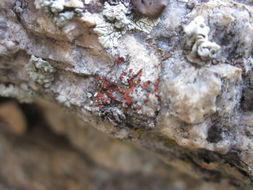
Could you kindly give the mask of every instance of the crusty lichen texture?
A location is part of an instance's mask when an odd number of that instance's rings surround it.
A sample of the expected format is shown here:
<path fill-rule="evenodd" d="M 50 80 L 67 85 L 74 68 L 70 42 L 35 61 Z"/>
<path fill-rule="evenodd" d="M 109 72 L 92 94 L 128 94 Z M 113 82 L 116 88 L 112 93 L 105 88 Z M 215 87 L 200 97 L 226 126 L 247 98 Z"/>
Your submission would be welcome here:
<path fill-rule="evenodd" d="M 53 16 L 53 21 L 57 26 L 62 27 L 68 23 L 74 16 L 75 15 L 75 11 L 73 9 L 77 8 L 82 9 L 84 8 L 84 5 L 82 1 L 80 0 L 35 0 L 34 4 L 36 8 L 36 9 L 40 9 Z M 72 11 L 64 10 L 66 9 L 70 9 Z"/>
<path fill-rule="evenodd" d="M 129 31 L 136 30 L 141 31 L 146 33 L 150 33 L 153 27 L 159 23 L 159 19 L 151 19 L 146 17 L 138 18 L 134 18 L 132 6 L 130 1 L 118 1 L 112 4 L 104 2 L 102 14 L 94 13 L 90 13 L 85 11 L 85 7 L 82 1 L 78 0 L 55 0 L 51 1 L 47 0 L 35 0 L 34 4 L 36 8 L 42 10 L 48 14 L 52 19 L 55 25 L 59 27 L 63 27 L 69 23 L 72 19 L 77 18 L 87 26 L 90 27 L 94 27 L 93 31 L 98 35 L 98 40 L 104 48 L 117 48 L 119 38 L 125 35 Z"/>
<path fill-rule="evenodd" d="M 220 48 L 221 47 L 217 44 L 208 40 L 208 36 L 210 29 L 205 23 L 204 18 L 201 16 L 197 16 L 194 20 L 184 27 L 184 31 L 188 37 L 188 40 L 190 40 L 186 42 L 190 44 L 193 43 L 192 49 L 190 53 L 187 57 L 187 58 L 190 62 L 195 63 L 201 66 L 202 65 L 206 63 L 208 61 L 217 58 Z"/>
<path fill-rule="evenodd" d="M 80 0 L 35 0 L 35 2 L 34 3 L 37 9 L 45 9 L 46 11 L 50 11 L 54 13 L 58 13 L 64 10 L 65 7 L 70 8 L 84 8 L 84 5 L 82 1 Z"/>
<path fill-rule="evenodd" d="M 123 36 L 127 31 L 136 30 L 142 31 L 146 33 L 150 33 L 153 27 L 157 24 L 158 24 L 159 20 L 155 19 L 142 18 L 135 21 L 134 21 L 132 13 L 132 10 L 129 4 L 129 2 L 124 4 L 120 2 L 118 4 L 114 5 L 110 5 L 109 3 L 105 2 L 103 12 L 103 18 L 99 17 L 98 16 L 96 20 L 94 20 L 96 27 L 94 29 L 95 33 L 98 34 L 99 38 L 98 36 L 99 41 L 104 48 L 110 48 L 117 47 L 119 42 L 119 38 Z"/>
<path fill-rule="evenodd" d="M 25 84 L 24 83 L 19 85 L 7 84 L 0 84 L 0 96 L 4 97 L 8 97 L 15 98 L 19 101 L 23 103 L 29 103 L 33 102 L 36 98 L 38 98 L 37 94 Z"/>
<path fill-rule="evenodd" d="M 46 88 L 48 88 L 54 80 L 54 76 L 55 70 L 48 62 L 42 59 L 32 55 L 29 62 L 27 66 L 27 71 L 29 75 L 29 76 L 34 82 L 39 84 Z"/>

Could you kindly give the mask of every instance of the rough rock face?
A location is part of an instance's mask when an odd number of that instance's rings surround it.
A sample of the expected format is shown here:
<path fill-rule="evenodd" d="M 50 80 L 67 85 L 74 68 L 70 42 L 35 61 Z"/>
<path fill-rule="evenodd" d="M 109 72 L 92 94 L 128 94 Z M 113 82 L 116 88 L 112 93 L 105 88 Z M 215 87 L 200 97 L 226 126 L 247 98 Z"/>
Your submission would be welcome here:
<path fill-rule="evenodd" d="M 61 108 L 45 101 L 40 101 L 33 104 L 18 104 L 12 100 L 0 99 L 0 162 L 0 189 L 17 190 L 30 189 L 37 190 L 60 189 L 74 190 L 91 189 L 97 190 L 106 189 L 104 190 L 131 189 L 136 190 L 144 188 L 150 190 L 162 189 L 183 190 L 207 190 L 205 189 L 214 190 L 218 188 L 225 188 L 229 190 L 234 190 L 236 189 L 228 184 L 228 180 L 224 180 L 219 184 L 211 182 L 205 182 L 200 179 L 195 179 L 179 172 L 160 161 L 155 155 L 136 147 L 129 143 L 122 142 L 111 138 L 88 126 L 90 124 L 81 122 L 75 115 L 62 110 Z M 3 114 L 2 110 L 13 111 L 3 118 L 13 123 L 5 122 L 5 127 L 2 118 Z M 26 121 L 25 124 L 19 121 Z"/>
<path fill-rule="evenodd" d="M 143 15 L 136 14 L 131 1 L 110 1 L 54 0 L 2 0 L 0 6 L 0 95 L 6 97 L 14 97 L 23 102 L 29 102 L 41 98 L 56 102 L 75 113 L 87 124 L 113 137 L 132 142 L 155 153 L 167 163 L 182 171 L 196 177 L 216 181 L 227 178 L 231 184 L 250 189 L 253 185 L 253 148 L 252 139 L 253 115 L 252 111 L 253 95 L 252 47 L 253 37 L 252 17 L 253 9 L 251 1 L 214 0 L 204 1 L 187 1 L 171 0 L 158 18 L 148 18 Z M 64 131 L 65 136 L 71 135 Z"/>

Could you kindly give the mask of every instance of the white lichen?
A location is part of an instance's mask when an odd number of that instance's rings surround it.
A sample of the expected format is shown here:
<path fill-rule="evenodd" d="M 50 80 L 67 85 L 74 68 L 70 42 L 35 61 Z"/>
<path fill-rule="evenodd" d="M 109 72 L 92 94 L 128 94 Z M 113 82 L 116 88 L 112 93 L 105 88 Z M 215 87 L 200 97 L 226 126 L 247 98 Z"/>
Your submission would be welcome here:
<path fill-rule="evenodd" d="M 48 62 L 40 58 L 36 57 L 32 55 L 26 69 L 28 73 L 30 78 L 35 82 L 41 85 L 46 88 L 48 88 L 54 80 L 54 76 L 55 70 Z"/>
<path fill-rule="evenodd" d="M 65 1 L 64 7 L 65 5 L 65 7 L 78 8 L 84 8 L 84 5 L 82 1 L 80 0 L 69 0 Z"/>
<path fill-rule="evenodd" d="M 104 4 L 103 15 L 108 21 L 115 22 L 115 26 L 119 28 L 125 27 L 126 25 L 130 24 L 131 21 L 128 19 L 126 15 L 129 14 L 129 9 L 128 9 L 121 3 L 117 4 L 116 6 L 112 6 L 108 3 L 107 2 Z"/>
<path fill-rule="evenodd" d="M 82 1 L 78 0 L 35 0 L 34 4 L 35 4 L 36 9 L 42 9 L 46 11 L 49 11 L 53 13 L 58 13 L 64 10 L 65 7 L 70 8 L 84 8 Z"/>
<path fill-rule="evenodd" d="M 58 102 L 66 107 L 68 107 L 68 109 L 71 105 L 70 101 L 66 96 L 59 94 L 56 98 L 57 102 Z"/>
<path fill-rule="evenodd" d="M 80 21 L 84 23 L 87 27 L 95 27 L 96 25 L 96 20 L 99 20 L 99 15 L 97 14 L 93 14 L 88 12 L 84 12 L 86 13 L 83 13 L 80 19 Z"/>
<path fill-rule="evenodd" d="M 154 26 L 158 24 L 159 20 L 152 20 L 147 18 L 143 18 L 136 21 L 133 19 L 133 15 L 131 15 L 131 9 L 129 5 L 120 2 L 116 5 L 111 5 L 105 1 L 103 12 L 103 17 L 94 14 L 94 17 L 90 15 L 83 15 L 82 21 L 87 23 L 91 26 L 95 26 L 94 31 L 99 37 L 98 38 L 101 45 L 105 48 L 112 48 L 118 46 L 118 39 L 122 36 L 128 31 L 133 30 L 138 30 L 147 33 L 151 32 Z"/>
<path fill-rule="evenodd" d="M 199 65 L 203 65 L 208 61 L 217 58 L 219 53 L 220 47 L 219 45 L 213 42 L 209 41 L 208 36 L 210 29 L 205 23 L 205 19 L 201 16 L 197 16 L 194 20 L 184 27 L 184 30 L 188 38 L 188 42 L 189 44 L 193 43 L 192 49 L 190 54 L 187 57 L 188 61 L 195 63 Z"/>
<path fill-rule="evenodd" d="M 44 11 L 45 12 L 50 13 L 53 17 L 53 21 L 57 26 L 61 27 L 67 24 L 67 22 L 71 20 L 74 17 L 75 13 L 74 11 L 66 11 L 63 9 L 68 8 L 73 8 L 80 9 L 84 8 L 84 5 L 82 1 L 78 0 L 35 0 L 34 4 L 35 4 L 36 9 L 40 9 Z"/>

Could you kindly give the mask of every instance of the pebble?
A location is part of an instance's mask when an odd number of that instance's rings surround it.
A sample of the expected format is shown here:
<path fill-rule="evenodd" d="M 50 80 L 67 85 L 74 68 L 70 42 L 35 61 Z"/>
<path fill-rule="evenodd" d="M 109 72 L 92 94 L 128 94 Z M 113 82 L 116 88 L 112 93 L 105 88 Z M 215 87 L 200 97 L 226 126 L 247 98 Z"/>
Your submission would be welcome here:
<path fill-rule="evenodd" d="M 155 18 L 159 16 L 162 12 L 163 10 L 166 6 L 168 2 L 167 0 L 132 0 L 132 4 L 134 5 L 135 10 L 141 14 L 150 18 Z"/>

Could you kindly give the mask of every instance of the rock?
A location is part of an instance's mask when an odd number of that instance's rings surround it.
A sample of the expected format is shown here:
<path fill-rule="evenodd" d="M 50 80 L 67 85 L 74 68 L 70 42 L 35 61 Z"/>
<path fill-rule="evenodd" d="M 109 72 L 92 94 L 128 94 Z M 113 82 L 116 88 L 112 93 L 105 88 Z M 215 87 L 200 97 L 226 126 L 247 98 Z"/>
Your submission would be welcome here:
<path fill-rule="evenodd" d="M 242 108 L 246 111 L 253 111 L 253 89 L 249 88 L 245 88 L 247 89 L 244 89 L 242 103 Z"/>
<path fill-rule="evenodd" d="M 205 117 L 211 114 L 216 112 L 216 98 L 221 90 L 221 81 L 213 74 L 207 70 L 203 70 L 203 72 L 196 71 L 192 70 L 187 70 L 177 77 L 176 77 L 171 81 L 165 84 L 167 89 L 164 89 L 166 96 L 170 97 L 171 101 L 170 109 L 173 115 L 179 118 L 188 123 L 194 123 L 196 124 L 204 121 Z"/>
<path fill-rule="evenodd" d="M 189 186 L 193 190 L 205 190 L 208 188 L 222 188 L 226 187 L 229 190 L 235 190 L 225 179 L 220 185 L 209 182 L 204 182 L 185 175 L 175 170 L 159 160 L 156 156 L 138 148 L 129 143 L 122 142 L 111 138 L 84 124 L 74 115 L 62 111 L 60 107 L 44 101 L 34 104 L 26 104 L 22 105 L 26 115 L 33 115 L 33 118 L 27 118 L 34 121 L 29 123 L 29 131 L 20 136 L 15 136 L 11 134 L 0 133 L 0 164 L 1 168 L 0 172 L 1 176 L 0 188 L 5 189 L 12 187 L 16 189 L 31 189 L 35 190 L 46 189 L 66 189 L 66 188 L 78 190 L 87 189 L 106 189 L 110 190 L 125 189 L 130 189 L 137 190 L 143 188 L 148 190 L 159 189 L 163 190 L 172 189 L 189 190 Z M 33 109 L 33 113 L 27 113 Z M 64 133 L 67 138 L 63 137 Z M 31 183 L 31 176 L 33 179 Z"/>
<path fill-rule="evenodd" d="M 1 97 L 11 97 L 23 102 L 32 102 L 39 98 L 59 104 L 62 109 L 71 111 L 83 120 L 83 125 L 95 128 L 113 138 L 128 142 L 146 149 L 156 155 L 168 164 L 173 166 L 188 175 L 218 183 L 218 180 L 226 179 L 225 190 L 232 185 L 245 189 L 252 189 L 253 167 L 252 95 L 251 72 L 253 68 L 252 45 L 253 33 L 252 20 L 253 10 L 252 3 L 246 0 L 236 1 L 229 0 L 187 1 L 170 0 L 169 2 L 157 1 L 127 1 L 111 0 L 107 1 L 91 0 L 86 1 L 52 0 L 31 0 L 7 1 L 0 1 L 0 93 Z M 94 132 L 89 136 L 87 131 L 71 125 L 80 125 L 66 116 L 59 116 L 59 121 L 51 121 L 58 117 L 58 111 L 43 111 L 44 118 L 54 131 L 66 137 L 83 154 L 87 154 L 101 166 L 128 173 L 133 173 L 139 170 L 153 172 L 154 168 L 147 164 L 151 169 L 146 169 L 141 163 L 148 163 L 149 156 L 138 156 L 138 150 L 132 151 L 126 146 L 112 143 Z M 220 189 L 216 185 L 212 184 L 213 189 Z M 73 171 L 67 165 L 66 171 Z M 135 14 L 134 5 L 139 14 Z M 95 144 L 86 147 L 89 142 Z M 179 184 L 176 189 L 182 189 Z M 190 6 L 191 1 L 196 5 Z M 101 138 L 96 142 L 95 137 Z"/>
<path fill-rule="evenodd" d="M 19 107 L 15 102 L 5 102 L 7 103 L 0 104 L 0 129 L 1 131 L 11 133 L 15 135 L 22 135 L 26 132 L 27 128 L 27 124 L 26 119 L 22 111 Z"/>
<path fill-rule="evenodd" d="M 253 87 L 253 70 L 249 72 L 249 83 L 250 87 Z"/>
<path fill-rule="evenodd" d="M 137 12 L 138 12 L 145 16 L 150 17 L 152 18 L 157 17 L 161 14 L 163 10 L 166 6 L 168 2 L 166 1 L 168 0 L 142 0 L 144 1 L 138 0 L 132 0 L 132 2 Z"/>

